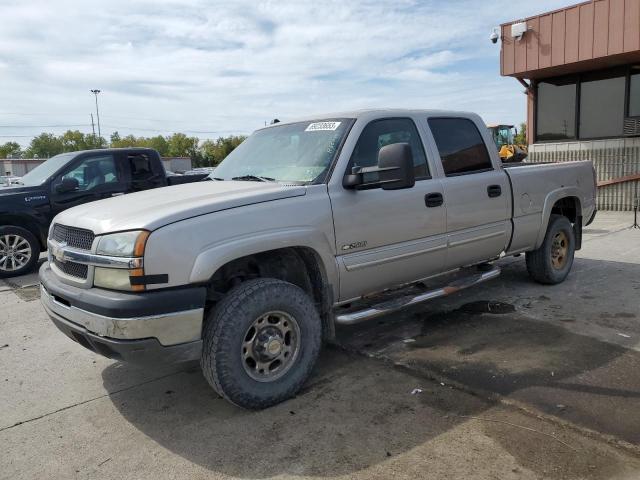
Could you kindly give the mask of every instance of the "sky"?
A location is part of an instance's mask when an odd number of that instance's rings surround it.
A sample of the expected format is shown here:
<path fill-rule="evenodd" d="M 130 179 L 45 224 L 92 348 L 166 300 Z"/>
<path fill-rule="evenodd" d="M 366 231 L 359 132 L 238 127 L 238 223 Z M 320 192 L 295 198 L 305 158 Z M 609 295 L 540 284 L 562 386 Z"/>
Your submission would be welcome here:
<path fill-rule="evenodd" d="M 488 41 L 492 28 L 499 24 L 568 5 L 570 1 L 546 0 L 424 0 L 259 1 L 149 0 L 70 1 L 62 0 L 0 0 L 3 21 L 0 30 L 0 144 L 13 139 L 26 146 L 34 135 L 44 132 L 61 133 L 69 128 L 91 133 L 91 114 L 96 112 L 92 89 L 100 89 L 99 104 L 102 136 L 107 137 L 114 131 L 142 136 L 183 132 L 203 139 L 235 134 L 248 134 L 274 118 L 284 121 L 302 116 L 363 108 L 437 108 L 476 111 L 488 123 L 519 123 L 525 120 L 526 104 L 522 86 L 513 78 L 499 76 L 499 45 Z"/>

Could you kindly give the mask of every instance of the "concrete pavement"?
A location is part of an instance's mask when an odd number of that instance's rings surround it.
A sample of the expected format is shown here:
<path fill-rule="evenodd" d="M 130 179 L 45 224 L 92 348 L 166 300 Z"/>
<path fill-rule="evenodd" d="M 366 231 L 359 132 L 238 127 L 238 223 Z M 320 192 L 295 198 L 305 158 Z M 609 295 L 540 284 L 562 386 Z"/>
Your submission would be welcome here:
<path fill-rule="evenodd" d="M 0 479 L 87 478 L 475 478 L 640 478 L 639 440 L 640 397 L 640 329 L 638 325 L 640 285 L 640 232 L 622 229 L 631 223 L 622 215 L 601 215 L 585 236 L 585 245 L 566 284 L 553 287 L 538 286 L 527 280 L 523 258 L 503 260 L 504 276 L 488 284 L 372 323 L 340 330 L 337 347 L 326 348 L 312 380 L 298 397 L 263 412 L 244 412 L 219 399 L 195 367 L 146 370 L 101 358 L 58 333 L 39 306 L 33 275 L 0 286 Z"/>

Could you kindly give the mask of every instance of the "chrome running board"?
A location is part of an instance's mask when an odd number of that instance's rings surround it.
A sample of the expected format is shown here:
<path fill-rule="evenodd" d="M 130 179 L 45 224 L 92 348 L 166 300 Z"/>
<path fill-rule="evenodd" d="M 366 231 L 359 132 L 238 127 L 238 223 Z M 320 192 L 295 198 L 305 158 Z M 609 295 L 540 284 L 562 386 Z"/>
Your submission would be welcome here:
<path fill-rule="evenodd" d="M 467 288 L 494 278 L 500 275 L 501 271 L 499 267 L 493 267 L 492 269 L 485 272 L 474 274 L 458 279 L 443 287 L 423 292 L 416 295 L 407 295 L 371 306 L 361 310 L 348 312 L 343 314 L 336 315 L 335 322 L 341 325 L 351 325 L 372 319 L 411 306 L 433 299 L 446 296 Z"/>

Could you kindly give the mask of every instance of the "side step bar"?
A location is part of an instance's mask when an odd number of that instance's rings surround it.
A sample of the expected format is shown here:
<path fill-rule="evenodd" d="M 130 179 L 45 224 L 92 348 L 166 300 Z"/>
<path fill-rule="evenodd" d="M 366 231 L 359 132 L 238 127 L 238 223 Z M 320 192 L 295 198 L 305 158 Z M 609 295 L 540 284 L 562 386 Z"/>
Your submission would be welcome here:
<path fill-rule="evenodd" d="M 423 292 L 416 295 L 408 295 L 377 304 L 358 311 L 354 311 L 338 315 L 334 318 L 336 323 L 342 325 L 351 325 L 372 319 L 401 309 L 410 306 L 418 304 L 423 302 L 455 293 L 461 290 L 492 279 L 500 275 L 501 271 L 499 267 L 494 267 L 490 270 L 455 280 L 448 285 L 440 288 Z"/>

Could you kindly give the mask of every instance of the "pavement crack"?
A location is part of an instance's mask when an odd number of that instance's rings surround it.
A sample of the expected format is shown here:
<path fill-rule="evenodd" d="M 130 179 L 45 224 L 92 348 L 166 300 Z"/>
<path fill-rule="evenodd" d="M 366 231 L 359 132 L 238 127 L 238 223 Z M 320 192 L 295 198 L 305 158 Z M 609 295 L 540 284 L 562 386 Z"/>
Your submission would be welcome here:
<path fill-rule="evenodd" d="M 17 422 L 11 425 L 0 427 L 0 433 L 18 426 L 32 422 L 70 409 L 90 403 L 94 401 L 113 396 L 123 392 L 131 390 L 175 375 L 188 372 L 190 370 L 180 370 L 133 385 L 126 387 L 92 398 L 75 403 L 47 413 L 30 418 L 26 420 Z"/>

